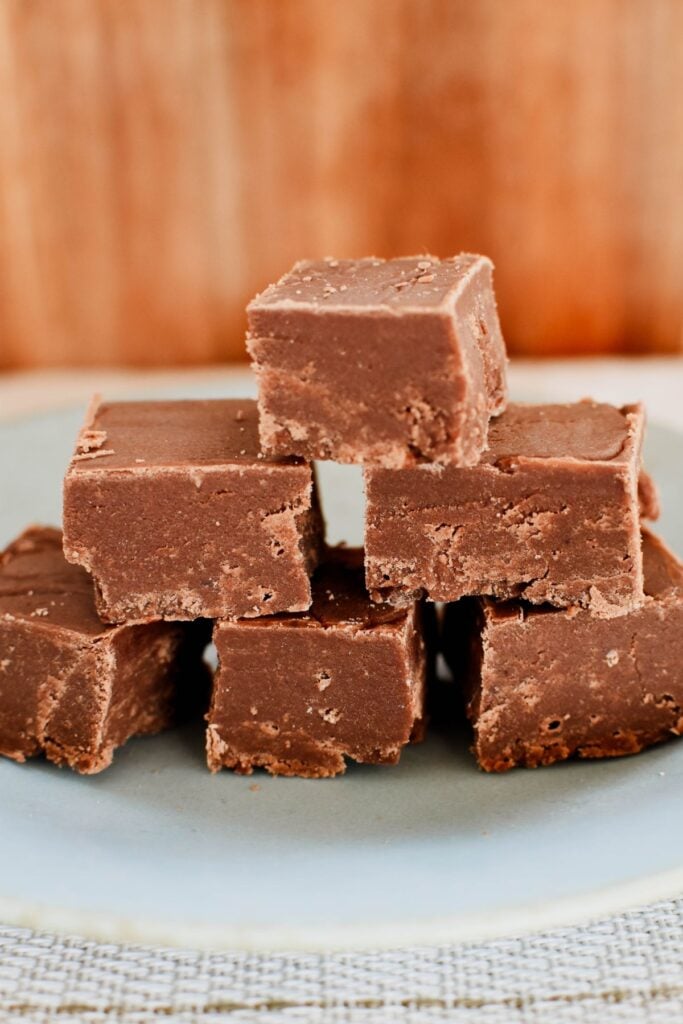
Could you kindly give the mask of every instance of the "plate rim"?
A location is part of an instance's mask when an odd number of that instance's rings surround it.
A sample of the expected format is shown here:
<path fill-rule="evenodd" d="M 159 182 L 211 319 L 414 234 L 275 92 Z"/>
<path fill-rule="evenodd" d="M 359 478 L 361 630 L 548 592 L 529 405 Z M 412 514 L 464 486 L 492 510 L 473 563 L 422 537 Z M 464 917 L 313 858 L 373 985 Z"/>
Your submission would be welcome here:
<path fill-rule="evenodd" d="M 3 926 L 25 928 L 64 935 L 77 935 L 100 943 L 129 944 L 176 949 L 195 949 L 203 951 L 252 953 L 291 952 L 321 954 L 375 950 L 388 951 L 406 947 L 472 944 L 573 927 L 683 895 L 683 866 L 623 882 L 553 901 L 509 907 L 504 910 L 381 924 L 353 923 L 335 926 L 315 925 L 284 926 L 263 924 L 252 926 L 223 924 L 219 926 L 199 922 L 142 920 L 104 914 L 100 911 L 75 910 L 0 896 L 0 921 Z"/>

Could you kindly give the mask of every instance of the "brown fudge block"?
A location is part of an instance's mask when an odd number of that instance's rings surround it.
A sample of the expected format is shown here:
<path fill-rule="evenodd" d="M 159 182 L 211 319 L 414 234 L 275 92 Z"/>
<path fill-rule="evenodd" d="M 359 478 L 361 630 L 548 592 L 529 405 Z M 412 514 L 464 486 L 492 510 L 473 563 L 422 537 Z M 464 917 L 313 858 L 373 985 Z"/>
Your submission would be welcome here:
<path fill-rule="evenodd" d="M 466 595 L 521 597 L 533 604 L 547 602 L 557 606 L 579 605 L 606 616 L 623 614 L 642 602 L 642 562 L 639 520 L 639 479 L 644 413 L 640 404 L 621 408 L 587 401 L 564 405 L 512 405 L 490 424 L 488 449 L 477 467 L 417 467 L 400 470 L 366 468 L 366 578 L 372 597 L 397 603 L 423 596 L 433 601 L 454 601 Z M 644 480 L 640 490 L 644 516 L 653 517 L 657 511 L 652 482 Z"/>
<path fill-rule="evenodd" d="M 103 625 L 96 613 L 92 581 L 84 570 L 64 561 L 60 531 L 38 527 L 27 530 L 0 556 L 0 754 L 21 761 L 42 753 L 50 760 L 85 773 L 99 772 L 111 763 L 114 750 L 134 735 L 157 732 L 172 724 L 180 708 L 207 685 L 201 653 L 209 638 L 206 624 L 157 623 L 114 627 Z"/>
<path fill-rule="evenodd" d="M 467 599 L 447 608 L 444 627 L 444 651 L 456 677 L 464 677 L 468 715 L 474 727 L 474 752 L 481 767 L 488 771 L 504 771 L 517 765 L 535 767 L 573 756 L 588 758 L 629 754 L 683 732 L 683 564 L 655 537 L 644 530 L 645 600 L 642 607 L 624 616 L 610 619 L 598 618 L 581 609 L 535 608 L 518 601 L 496 602 L 490 599 Z M 462 647 L 469 638 L 469 658 Z"/>
<path fill-rule="evenodd" d="M 404 610 L 373 604 L 364 589 L 362 551 L 335 550 L 314 577 L 312 610 L 304 614 L 216 623 L 214 635 L 219 661 L 208 720 L 207 755 L 211 771 L 226 767 L 250 774 L 254 767 L 264 767 L 273 775 L 331 776 L 345 771 L 345 757 L 364 763 L 397 763 L 402 747 L 412 739 L 421 738 L 427 658 L 421 606 L 415 604 Z"/>
<path fill-rule="evenodd" d="M 506 400 L 506 358 L 492 286 L 492 263 L 486 257 L 464 254 L 444 260 L 429 256 L 394 259 L 329 260 L 297 263 L 292 270 L 249 303 L 247 344 L 259 381 L 260 436 L 266 451 L 348 463 L 371 463 L 395 468 L 423 460 L 461 465 L 475 464 L 486 443 L 489 416 L 503 410 Z"/>
<path fill-rule="evenodd" d="M 312 466 L 300 460 L 265 458 L 259 444 L 256 402 L 248 400 L 104 403 L 94 407 L 78 440 L 77 450 L 66 475 L 64 493 L 64 546 L 67 559 L 82 565 L 96 578 L 98 611 L 107 622 L 246 616 L 307 609 L 310 604 L 310 575 L 316 564 L 322 529 Z"/>

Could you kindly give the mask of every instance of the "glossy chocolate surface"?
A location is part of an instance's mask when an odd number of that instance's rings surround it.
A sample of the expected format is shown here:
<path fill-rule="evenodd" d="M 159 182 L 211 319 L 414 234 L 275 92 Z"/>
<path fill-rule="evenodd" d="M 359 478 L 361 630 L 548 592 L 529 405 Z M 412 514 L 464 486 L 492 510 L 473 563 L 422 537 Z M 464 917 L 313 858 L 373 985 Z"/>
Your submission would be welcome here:
<path fill-rule="evenodd" d="M 146 621 L 161 618 L 172 620 L 261 615 L 271 612 L 305 610 L 310 604 L 310 575 L 316 564 L 323 531 L 312 467 L 301 460 L 265 458 L 258 440 L 256 403 L 250 400 L 207 400 L 203 401 L 102 403 L 92 408 L 66 475 L 64 493 L 64 540 L 66 557 L 86 568 L 96 580 L 98 614 L 112 622 Z"/>
<path fill-rule="evenodd" d="M 60 531 L 40 526 L 25 532 L 3 552 L 0 561 L 0 754 L 21 761 L 42 753 L 50 760 L 85 773 L 99 772 L 110 764 L 115 750 L 131 736 L 156 732 L 171 725 L 187 705 L 199 702 L 206 681 L 201 654 L 208 638 L 205 624 L 155 623 L 144 625 L 111 627 L 101 623 L 96 614 L 93 583 L 83 569 L 64 561 Z"/>
<path fill-rule="evenodd" d="M 474 729 L 474 751 L 480 765 L 487 771 L 504 771 L 517 765 L 533 767 L 572 757 L 604 757 L 633 753 L 683 732 L 683 565 L 656 537 L 644 530 L 645 598 L 641 607 L 624 616 L 605 620 L 578 608 L 564 609 L 535 608 L 518 601 L 498 602 L 487 599 L 469 599 L 448 607 L 444 627 L 444 650 L 455 675 L 465 690 L 468 714 Z"/>
<path fill-rule="evenodd" d="M 503 598 L 518 597 L 535 604 L 578 605 L 604 616 L 620 615 L 638 606 L 643 598 L 640 516 L 657 515 L 656 494 L 650 481 L 641 475 L 641 447 L 645 413 L 640 405 L 617 407 L 586 401 L 564 405 L 512 405 L 491 423 L 489 447 L 476 467 L 418 467 L 393 471 L 369 467 L 365 472 L 367 498 L 365 547 L 367 585 L 374 599 L 399 603 L 424 596 L 430 600 L 450 602 L 469 595 L 487 595 Z"/>
<path fill-rule="evenodd" d="M 214 772 L 224 766 L 248 773 L 260 766 L 275 774 L 321 777 L 344 772 L 346 759 L 374 763 L 396 763 L 403 746 L 422 731 L 427 656 L 422 610 L 417 604 L 402 610 L 373 604 L 364 590 L 362 552 L 338 550 L 330 554 L 313 579 L 313 604 L 308 613 L 217 623 L 214 634 L 220 665 L 215 681 L 207 735 L 208 764 Z"/>
<path fill-rule="evenodd" d="M 259 381 L 260 434 L 266 451 L 344 462 L 398 467 L 424 461 L 463 465 L 475 464 L 486 444 L 489 417 L 503 410 L 506 400 L 506 359 L 492 285 L 492 264 L 486 257 L 464 254 L 443 261 L 431 256 L 392 259 L 330 260 L 302 262 L 250 303 L 248 346 Z"/>

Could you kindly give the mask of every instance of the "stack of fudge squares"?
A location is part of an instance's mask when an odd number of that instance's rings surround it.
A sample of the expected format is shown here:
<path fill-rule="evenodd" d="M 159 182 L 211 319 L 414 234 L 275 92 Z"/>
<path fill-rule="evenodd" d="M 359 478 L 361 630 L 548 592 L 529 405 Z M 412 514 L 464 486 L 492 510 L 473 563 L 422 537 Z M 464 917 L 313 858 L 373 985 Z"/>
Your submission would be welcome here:
<path fill-rule="evenodd" d="M 39 753 L 84 772 L 100 771 L 130 735 L 157 731 L 207 705 L 206 752 L 209 769 L 321 777 L 343 773 L 347 761 L 396 764 L 404 745 L 424 737 L 436 652 L 442 651 L 471 723 L 475 758 L 489 772 L 571 758 L 628 754 L 683 731 L 683 566 L 640 521 L 657 518 L 657 492 L 640 465 L 645 413 L 639 404 L 619 408 L 589 400 L 560 405 L 507 404 L 505 349 L 494 297 L 490 259 L 468 254 L 456 256 L 302 262 L 248 305 L 248 348 L 258 380 L 259 399 L 93 403 L 65 478 L 63 537 L 54 529 L 32 527 L 5 551 L 0 568 L 0 753 L 21 760 Z M 366 495 L 365 549 L 328 548 L 316 486 L 315 459 L 363 465 Z M 219 665 L 210 675 L 202 656 L 212 635 Z"/>

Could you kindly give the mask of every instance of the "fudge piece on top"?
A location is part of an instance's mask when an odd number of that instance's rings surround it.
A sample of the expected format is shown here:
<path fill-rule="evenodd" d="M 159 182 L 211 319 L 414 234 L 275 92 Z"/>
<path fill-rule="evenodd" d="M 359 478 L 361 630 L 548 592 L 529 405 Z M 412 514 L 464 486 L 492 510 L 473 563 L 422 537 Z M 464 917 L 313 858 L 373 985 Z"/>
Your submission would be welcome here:
<path fill-rule="evenodd" d="M 447 607 L 444 628 L 444 652 L 457 678 L 464 679 L 468 714 L 474 728 L 474 752 L 481 767 L 488 771 L 504 771 L 517 765 L 536 767 L 577 755 L 583 758 L 606 757 L 632 753 L 683 732 L 683 565 L 656 537 L 644 530 L 645 600 L 643 606 L 627 615 L 610 619 L 599 618 L 582 609 L 535 608 L 518 601 L 496 602 L 489 599 L 468 599 Z M 462 648 L 469 641 L 469 656 Z"/>
<path fill-rule="evenodd" d="M 265 458 L 258 441 L 256 402 L 249 400 L 206 400 L 103 403 L 94 407 L 79 438 L 76 452 L 66 475 L 64 493 L 64 548 L 67 559 L 83 565 L 96 579 L 98 612 L 111 622 L 249 616 L 308 609 L 310 602 L 310 581 L 323 535 L 312 467 L 301 460 Z"/>
<path fill-rule="evenodd" d="M 655 490 L 648 480 L 639 488 L 644 411 L 640 404 L 620 408 L 587 400 L 569 405 L 512 405 L 489 425 L 489 447 L 477 466 L 465 468 L 424 466 L 393 471 L 369 467 L 365 472 L 367 498 L 365 543 L 367 585 L 374 599 L 398 603 L 425 595 L 429 600 L 451 602 L 468 595 L 487 595 L 503 598 L 520 597 L 534 604 L 547 602 L 556 606 L 580 605 L 604 616 L 624 614 L 643 602 L 640 514 L 652 519 L 657 513 Z"/>
<path fill-rule="evenodd" d="M 402 746 L 422 735 L 428 657 L 422 611 L 418 603 L 401 610 L 372 603 L 364 589 L 362 551 L 335 549 L 319 569 L 313 581 L 313 603 L 309 613 L 216 623 L 214 635 L 219 661 L 208 720 L 207 741 L 208 765 L 214 772 L 225 766 L 247 774 L 255 767 L 264 767 L 272 774 L 324 777 L 344 772 L 346 757 L 360 762 L 393 764 L 398 761 Z"/>
<path fill-rule="evenodd" d="M 21 761 L 42 753 L 51 761 L 67 765 L 83 773 L 96 773 L 110 765 L 114 751 L 133 735 L 157 732 L 171 725 L 183 708 L 198 701 L 206 690 L 206 671 L 201 654 L 209 638 L 207 624 L 158 623 L 113 627 L 102 624 L 96 613 L 92 581 L 83 569 L 65 562 L 59 530 L 37 526 L 23 533 L 0 556 L 0 754 Z"/>
<path fill-rule="evenodd" d="M 492 285 L 492 262 L 485 257 L 463 254 L 443 261 L 431 256 L 394 259 L 328 260 L 297 263 L 292 270 L 249 303 L 247 344 L 259 381 L 260 436 L 265 449 L 278 454 L 295 454 L 307 458 L 398 467 L 424 461 L 466 465 L 475 464 L 486 444 L 489 417 L 506 407 L 506 358 Z"/>

